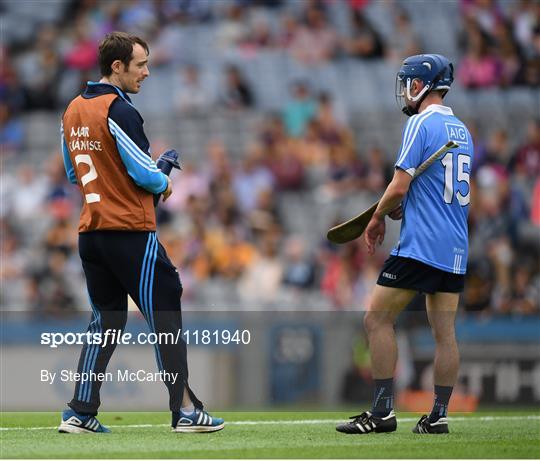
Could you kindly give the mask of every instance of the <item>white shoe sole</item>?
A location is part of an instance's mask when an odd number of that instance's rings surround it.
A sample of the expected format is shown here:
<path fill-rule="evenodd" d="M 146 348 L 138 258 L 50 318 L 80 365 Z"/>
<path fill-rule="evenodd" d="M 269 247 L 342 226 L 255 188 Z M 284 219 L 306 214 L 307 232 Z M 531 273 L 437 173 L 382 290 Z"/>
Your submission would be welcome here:
<path fill-rule="evenodd" d="M 217 426 L 177 426 L 176 428 L 172 428 L 172 432 L 183 433 L 204 433 L 215 432 L 223 429 L 225 424 L 221 424 Z"/>
<path fill-rule="evenodd" d="M 61 433 L 74 433 L 78 434 L 85 433 L 95 433 L 97 432 L 86 429 L 82 427 L 76 426 L 62 422 L 58 428 L 58 432 Z"/>

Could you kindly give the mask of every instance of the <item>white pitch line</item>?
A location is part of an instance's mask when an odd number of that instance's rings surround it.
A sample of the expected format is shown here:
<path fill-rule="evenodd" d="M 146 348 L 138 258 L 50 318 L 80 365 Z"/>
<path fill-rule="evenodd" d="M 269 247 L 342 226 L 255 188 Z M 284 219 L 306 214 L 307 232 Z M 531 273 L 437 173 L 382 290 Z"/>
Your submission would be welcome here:
<path fill-rule="evenodd" d="M 336 420 L 326 419 L 315 419 L 311 420 L 290 420 L 246 421 L 237 421 L 225 422 L 225 426 L 276 425 L 305 425 L 328 424 L 337 424 L 345 421 L 345 419 Z M 481 416 L 459 417 L 449 417 L 449 422 L 460 421 L 499 421 L 527 419 L 530 420 L 540 420 L 540 415 L 526 415 L 524 416 Z M 141 428 L 164 427 L 168 427 L 168 424 L 143 424 L 121 425 L 110 424 L 106 426 L 113 428 Z M 0 431 L 33 430 L 46 430 L 57 429 L 58 426 L 49 426 L 47 427 L 0 427 Z M 413 422 L 418 420 L 418 418 L 398 418 L 398 422 Z"/>

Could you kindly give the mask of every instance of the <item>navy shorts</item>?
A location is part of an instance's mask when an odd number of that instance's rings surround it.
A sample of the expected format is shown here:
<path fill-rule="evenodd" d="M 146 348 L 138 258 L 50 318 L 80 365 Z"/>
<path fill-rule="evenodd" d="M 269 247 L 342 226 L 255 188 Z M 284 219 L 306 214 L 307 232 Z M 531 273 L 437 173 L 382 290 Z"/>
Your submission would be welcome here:
<path fill-rule="evenodd" d="M 376 284 L 389 287 L 408 289 L 424 293 L 433 294 L 437 292 L 442 292 L 459 293 L 463 291 L 465 275 L 455 274 L 438 269 L 434 267 L 413 259 L 397 256 L 390 256 L 385 262 Z"/>

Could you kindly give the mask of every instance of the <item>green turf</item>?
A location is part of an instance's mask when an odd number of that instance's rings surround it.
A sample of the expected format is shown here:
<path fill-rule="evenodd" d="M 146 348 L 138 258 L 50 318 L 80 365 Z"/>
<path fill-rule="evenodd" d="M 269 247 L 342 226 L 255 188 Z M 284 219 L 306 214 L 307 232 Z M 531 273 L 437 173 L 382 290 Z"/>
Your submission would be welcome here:
<path fill-rule="evenodd" d="M 22 429 L 1 430 L 0 457 L 5 458 L 540 458 L 540 417 L 538 413 L 505 411 L 473 414 L 455 419 L 450 424 L 451 433 L 447 435 L 416 435 L 411 433 L 412 421 L 399 421 L 397 433 L 388 434 L 346 435 L 335 432 L 335 420 L 347 419 L 348 413 L 314 412 L 250 412 L 220 413 L 229 424 L 223 431 L 213 434 L 172 434 L 167 426 L 169 413 L 100 413 L 100 421 L 113 429 L 113 434 L 85 435 L 59 434 L 53 429 L 58 424 L 59 414 L 47 413 L 0 413 L 0 427 Z M 417 418 L 417 415 L 400 414 L 399 418 Z M 147 424 L 153 427 L 123 427 L 121 426 Z M 263 425 L 240 423 L 247 421 L 268 423 Z M 313 421 L 305 424 L 295 423 L 303 420 Z M 479 419 L 488 416 L 494 419 Z M 23 429 L 41 427 L 42 429 Z"/>

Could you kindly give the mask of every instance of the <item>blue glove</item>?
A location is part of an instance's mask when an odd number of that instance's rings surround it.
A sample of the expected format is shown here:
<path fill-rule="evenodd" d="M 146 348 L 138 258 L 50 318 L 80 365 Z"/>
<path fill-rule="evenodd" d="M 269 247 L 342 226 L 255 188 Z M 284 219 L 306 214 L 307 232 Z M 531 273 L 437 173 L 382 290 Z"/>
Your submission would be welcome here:
<path fill-rule="evenodd" d="M 176 150 L 172 149 L 168 150 L 161 154 L 156 164 L 159 169 L 167 176 L 169 176 L 173 168 L 182 169 L 179 162 L 180 154 Z M 154 206 L 157 206 L 161 194 L 154 194 Z"/>
<path fill-rule="evenodd" d="M 168 150 L 161 154 L 156 164 L 159 169 L 166 175 L 169 176 L 171 171 L 173 167 L 177 169 L 182 169 L 180 163 L 179 164 L 180 154 L 176 150 L 172 149 Z"/>

